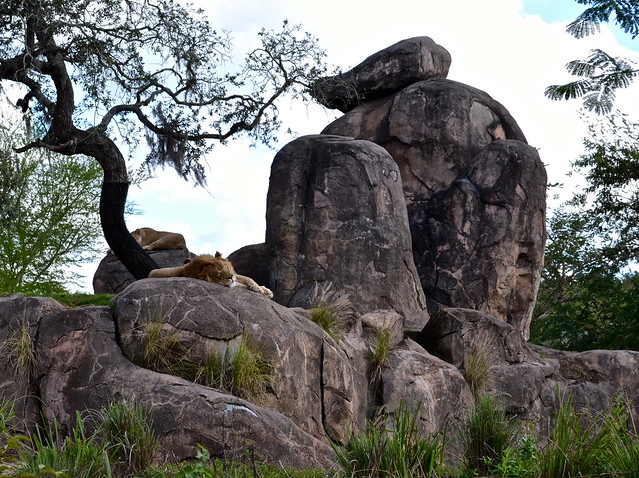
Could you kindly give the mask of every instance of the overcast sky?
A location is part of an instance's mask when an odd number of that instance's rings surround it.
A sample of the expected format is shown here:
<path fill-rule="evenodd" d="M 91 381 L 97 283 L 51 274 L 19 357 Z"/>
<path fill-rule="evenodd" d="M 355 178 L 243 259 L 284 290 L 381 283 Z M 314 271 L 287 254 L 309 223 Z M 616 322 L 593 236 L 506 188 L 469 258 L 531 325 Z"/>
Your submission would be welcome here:
<path fill-rule="evenodd" d="M 570 60 L 585 58 L 591 48 L 599 48 L 618 55 L 636 59 L 639 41 L 630 41 L 629 36 L 614 33 L 606 27 L 593 38 L 577 40 L 565 33 L 565 25 L 584 9 L 573 0 L 396 0 L 389 2 L 330 0 L 319 2 L 302 2 L 298 0 L 245 0 L 239 4 L 234 0 L 215 1 L 201 0 L 195 4 L 204 8 L 214 26 L 231 31 L 238 50 L 245 51 L 258 45 L 257 33 L 262 27 L 279 29 L 285 19 L 318 36 L 331 64 L 346 70 L 370 55 L 405 38 L 427 35 L 450 52 L 453 59 L 448 78 L 483 90 L 506 107 L 521 127 L 530 144 L 538 149 L 549 173 L 549 182 L 566 182 L 570 164 L 580 153 L 584 127 L 578 113 L 580 102 L 553 102 L 543 96 L 544 87 L 570 80 L 563 66 Z M 130 191 L 130 197 L 144 213 L 126 219 L 130 230 L 143 226 L 184 233 L 190 251 L 197 253 L 213 253 L 218 250 L 226 255 L 243 246 L 264 241 L 266 196 L 271 162 L 277 150 L 297 136 L 318 133 L 340 113 L 286 101 L 279 106 L 286 126 L 295 130 L 295 137 L 281 133 L 273 149 L 262 147 L 251 148 L 247 142 L 233 140 L 226 146 L 217 146 L 209 159 L 208 189 L 198 188 L 180 179 L 171 171 L 158 171 L 157 177 Z M 631 90 L 637 92 L 638 85 L 619 97 L 618 105 L 627 111 L 637 110 Z M 92 293 L 91 282 L 96 263 L 82 269 L 88 276 L 81 288 Z"/>

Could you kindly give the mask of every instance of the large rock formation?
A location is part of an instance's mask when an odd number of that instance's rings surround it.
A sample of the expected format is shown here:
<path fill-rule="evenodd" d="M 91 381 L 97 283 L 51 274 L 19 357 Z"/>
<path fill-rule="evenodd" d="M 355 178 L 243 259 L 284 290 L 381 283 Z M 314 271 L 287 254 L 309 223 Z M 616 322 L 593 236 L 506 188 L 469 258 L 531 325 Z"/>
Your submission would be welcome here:
<path fill-rule="evenodd" d="M 407 329 L 421 329 L 427 320 L 426 305 L 412 258 L 409 226 L 398 167 L 384 149 L 368 141 L 359 141 L 337 136 L 316 135 L 300 138 L 285 146 L 274 158 L 267 201 L 267 218 L 266 241 L 270 256 L 270 283 L 276 301 L 286 305 L 308 305 L 308 297 L 316 283 L 329 282 L 339 291 L 348 295 L 360 313 L 381 309 L 395 310 L 405 318 Z"/>
<path fill-rule="evenodd" d="M 431 79 L 413 82 L 409 87 L 400 82 L 388 82 L 399 87 L 395 90 L 385 89 L 386 96 L 370 102 L 364 101 L 324 129 L 323 134 L 337 134 L 372 141 L 384 147 L 399 165 L 408 212 L 415 261 L 431 313 L 441 306 L 466 307 L 485 311 L 514 326 L 527 338 L 534 300 L 539 285 L 545 239 L 545 199 L 546 173 L 535 149 L 527 145 L 519 126 L 504 107 L 484 92 L 463 84 L 441 78 L 441 69 L 435 68 L 431 73 Z M 385 69 L 376 59 L 373 66 L 359 65 L 353 72 L 341 75 L 338 79 L 359 78 L 362 71 L 375 70 L 379 82 L 397 74 L 390 58 Z M 336 98 L 324 98 L 325 104 L 339 103 L 341 92 L 335 91 Z M 360 84 L 355 81 L 352 86 L 356 91 Z"/>
<path fill-rule="evenodd" d="M 633 418 L 639 422 L 639 353 L 623 351 L 561 352 L 532 346 L 526 342 L 532 308 L 539 280 L 544 242 L 545 171 L 537 155 L 504 107 L 480 90 L 444 79 L 451 61 L 446 51 L 426 37 L 409 39 L 371 57 L 351 71 L 319 83 L 316 90 L 323 103 L 349 112 L 326 128 L 325 134 L 300 138 L 279 151 L 273 164 L 268 198 L 266 243 L 244 247 L 230 256 L 238 272 L 259 279 L 275 291 L 277 302 L 251 292 L 186 278 L 135 280 L 108 256 L 96 274 L 96 291 L 121 291 L 111 307 L 66 308 L 49 298 L 0 297 L 0 399 L 14 400 L 17 415 L 29 430 L 38 422 L 59 423 L 61 433 L 69 433 L 79 410 L 98 409 L 113 400 L 131 400 L 150 407 L 162 445 L 158 460 L 192 458 L 200 443 L 217 456 L 236 457 L 252 446 L 259 460 L 303 468 L 330 465 L 336 460 L 326 437 L 343 443 L 352 431 L 361 432 L 376 409 L 394 413 L 401 403 L 418 411 L 421 431 L 455 430 L 474 405 L 466 364 L 472 354 L 490 362 L 489 392 L 501 398 L 510 413 L 533 422 L 543 443 L 561 399 L 570 393 L 580 406 L 602 410 L 621 392 L 631 400 Z M 181 364 L 191 371 L 216 355 L 232 354 L 245 339 L 255 345 L 270 365 L 270 382 L 261 395 L 248 399 L 153 370 L 142 360 L 150 340 L 153 329 L 174 346 Z M 313 323 L 307 307 L 310 290 L 317 284 L 331 284 L 339 294 L 348 294 L 355 310 L 332 336 Z M 391 349 L 386 363 L 372 363 L 371 354 L 383 332 L 388 335 Z M 153 252 L 160 265 L 180 265 L 186 259 L 172 251 Z M 426 298 L 433 313 L 428 321 Z"/>

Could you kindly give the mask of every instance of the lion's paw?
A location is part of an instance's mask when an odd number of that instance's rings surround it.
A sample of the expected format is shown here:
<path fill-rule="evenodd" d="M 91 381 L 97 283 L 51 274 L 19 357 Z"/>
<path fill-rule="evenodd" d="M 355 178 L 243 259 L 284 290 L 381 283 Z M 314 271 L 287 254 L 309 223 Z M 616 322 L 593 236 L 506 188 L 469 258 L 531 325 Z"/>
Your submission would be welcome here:
<path fill-rule="evenodd" d="M 272 299 L 273 298 L 273 294 L 271 290 L 263 286 L 261 286 L 261 292 L 262 294 L 270 299 Z"/>

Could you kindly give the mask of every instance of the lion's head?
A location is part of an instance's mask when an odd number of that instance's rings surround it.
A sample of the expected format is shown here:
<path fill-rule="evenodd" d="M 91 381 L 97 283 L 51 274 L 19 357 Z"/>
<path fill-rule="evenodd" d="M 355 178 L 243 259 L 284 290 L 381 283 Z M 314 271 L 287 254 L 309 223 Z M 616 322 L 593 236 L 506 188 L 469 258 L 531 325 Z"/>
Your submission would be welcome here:
<path fill-rule="evenodd" d="M 236 274 L 230 261 L 222 257 L 223 256 L 217 251 L 215 256 L 205 254 L 194 257 L 191 261 L 184 265 L 184 276 L 195 278 L 215 283 L 221 284 L 228 287 L 232 287 L 236 286 Z"/>

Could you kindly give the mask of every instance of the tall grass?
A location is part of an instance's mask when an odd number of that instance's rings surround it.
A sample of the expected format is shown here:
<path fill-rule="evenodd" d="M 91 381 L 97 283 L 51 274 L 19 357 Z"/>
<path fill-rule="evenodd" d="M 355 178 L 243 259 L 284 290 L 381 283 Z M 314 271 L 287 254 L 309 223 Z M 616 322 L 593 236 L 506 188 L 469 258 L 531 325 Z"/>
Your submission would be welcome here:
<path fill-rule="evenodd" d="M 552 431 L 547 444 L 541 455 L 541 478 L 564 478 L 576 476 L 639 476 L 639 440 L 634 425 L 631 430 L 628 425 L 631 415 L 629 405 L 618 400 L 605 410 L 600 412 L 578 413 L 571 396 L 563 399 Z"/>
<path fill-rule="evenodd" d="M 418 411 L 411 411 L 401 403 L 394 415 L 392 422 L 393 426 L 389 430 L 385 425 L 388 417 L 384 417 L 375 423 L 371 423 L 365 434 L 358 436 L 352 436 L 343 448 L 331 442 L 345 476 L 356 477 L 394 477 L 401 478 L 424 477 L 436 477 L 443 468 L 445 439 L 440 433 L 429 437 L 422 437 L 417 426 Z"/>
<path fill-rule="evenodd" d="M 476 399 L 474 409 L 463 429 L 461 438 L 465 467 L 470 470 L 477 470 L 485 473 L 490 472 L 493 464 L 500 462 L 507 451 L 512 448 L 516 441 L 518 434 L 518 430 L 514 421 L 506 415 L 505 409 L 491 395 L 483 395 Z"/>
<path fill-rule="evenodd" d="M 14 371 L 16 376 L 23 379 L 29 379 L 35 370 L 37 357 L 36 356 L 34 341 L 31 335 L 30 326 L 24 316 L 19 329 L 12 332 L 6 343 L 8 357 L 15 367 Z"/>
<path fill-rule="evenodd" d="M 91 424 L 95 430 L 96 435 L 100 437 L 102 443 L 107 444 L 113 461 L 128 473 L 136 474 L 150 466 L 159 445 L 159 440 L 156 436 L 152 423 L 152 417 L 150 411 L 141 405 L 133 402 L 125 401 L 112 401 L 104 408 L 96 412 L 89 414 Z"/>
<path fill-rule="evenodd" d="M 485 349 L 481 348 L 473 348 L 466 353 L 464 360 L 464 365 L 462 373 L 466 381 L 469 385 L 473 394 L 476 399 L 485 394 L 490 386 L 491 382 L 491 362 Z"/>
<path fill-rule="evenodd" d="M 369 359 L 372 365 L 371 378 L 372 383 L 380 380 L 382 375 L 383 370 L 387 365 L 391 355 L 391 336 L 390 331 L 379 329 L 376 332 L 375 342 L 371 349 Z"/>
<path fill-rule="evenodd" d="M 87 435 L 79 413 L 76 418 L 76 424 L 72 431 L 71 436 L 64 438 L 60 437 L 57 425 L 49 429 L 40 429 L 31 437 L 32 445 L 21 450 L 19 456 L 19 464 L 16 470 L 18 476 L 66 476 L 74 478 L 108 478 L 112 477 L 110 461 L 107 444 L 101 444 L 95 435 Z"/>

